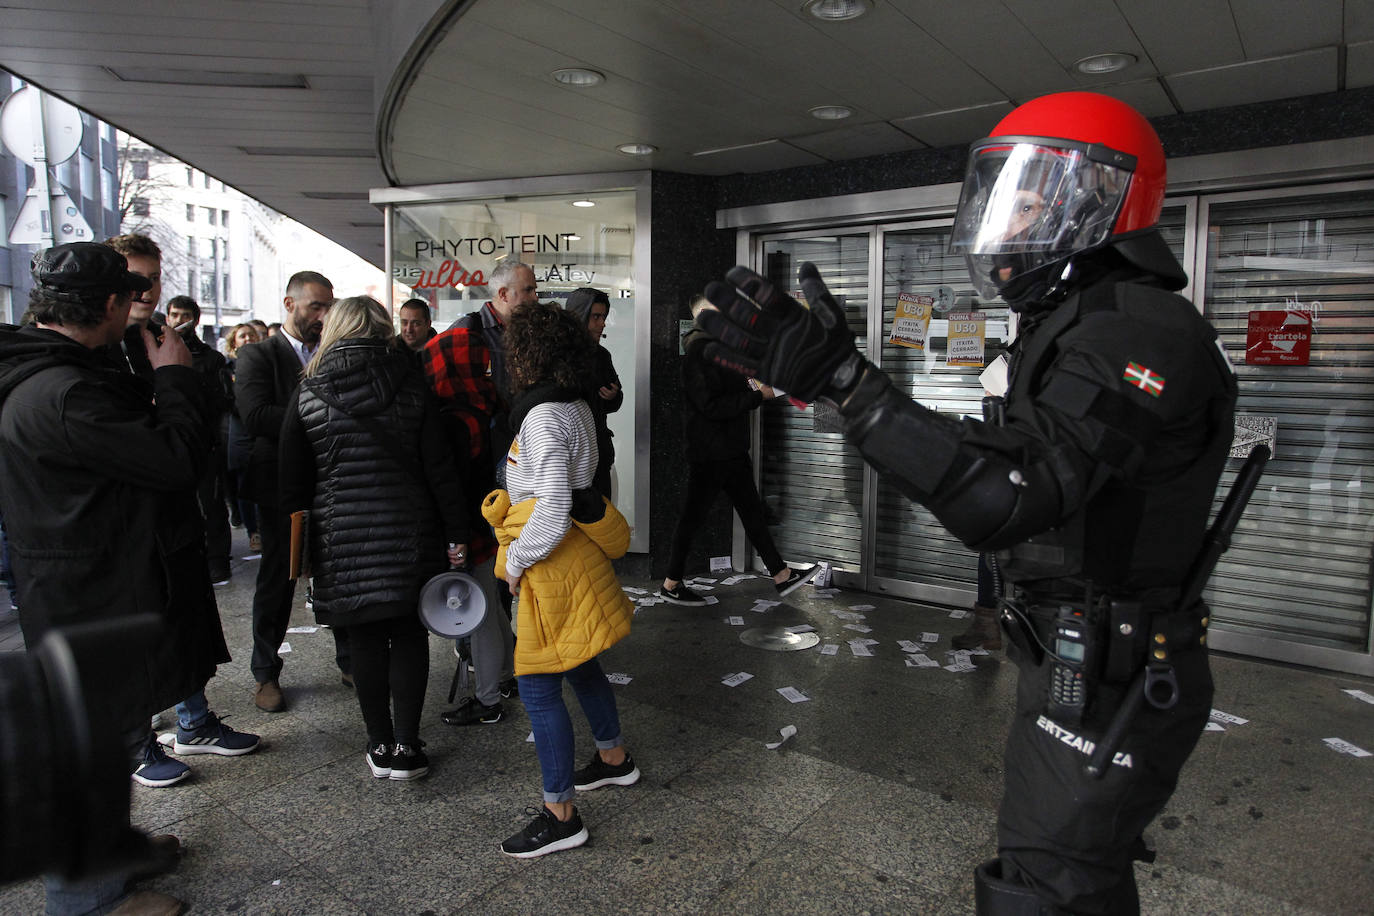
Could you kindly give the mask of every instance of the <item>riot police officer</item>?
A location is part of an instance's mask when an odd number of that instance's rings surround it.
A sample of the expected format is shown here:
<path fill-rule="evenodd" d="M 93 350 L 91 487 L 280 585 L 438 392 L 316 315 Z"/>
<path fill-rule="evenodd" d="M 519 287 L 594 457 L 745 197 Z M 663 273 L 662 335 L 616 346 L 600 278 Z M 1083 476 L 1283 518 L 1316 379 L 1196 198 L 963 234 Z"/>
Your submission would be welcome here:
<path fill-rule="evenodd" d="M 1183 581 L 1202 547 L 1211 501 L 1231 443 L 1236 388 L 1233 371 L 1212 327 L 1178 291 L 1187 279 L 1156 227 L 1165 191 L 1165 162 L 1159 138 L 1141 114 L 1109 96 L 1074 92 L 1042 97 L 1015 108 L 971 153 L 952 233 L 951 251 L 965 255 L 974 287 L 987 299 L 1000 295 L 1020 317 L 1001 426 L 940 415 L 914 402 L 857 352 L 842 312 L 812 264 L 801 265 L 800 281 L 809 309 L 754 272 L 739 266 L 705 292 L 718 310 L 704 312 L 698 322 L 719 340 L 707 355 L 807 401 L 824 398 L 838 407 L 848 439 L 865 459 L 975 551 L 996 551 L 1012 592 L 1001 614 L 1019 670 L 1017 705 L 1006 748 L 1004 795 L 999 812 L 998 857 L 974 872 L 979 914 L 1138 913 L 1133 861 L 1145 854 L 1141 833 L 1167 801 L 1208 717 L 1213 692 L 1205 645 L 1206 608 L 1199 600 L 1180 607 Z M 1138 690 L 1147 665 L 1154 693 L 1125 723 L 1124 739 L 1096 778 L 1084 766 L 1131 690 Z"/>

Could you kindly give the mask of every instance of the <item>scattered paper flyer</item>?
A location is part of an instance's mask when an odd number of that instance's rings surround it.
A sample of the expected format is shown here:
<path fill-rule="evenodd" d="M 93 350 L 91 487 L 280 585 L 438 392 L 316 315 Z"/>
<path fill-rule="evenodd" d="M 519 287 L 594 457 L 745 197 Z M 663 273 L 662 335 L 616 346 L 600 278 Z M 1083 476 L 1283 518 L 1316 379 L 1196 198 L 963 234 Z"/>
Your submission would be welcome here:
<path fill-rule="evenodd" d="M 781 740 L 777 742 L 766 743 L 766 749 L 776 749 L 789 739 L 797 734 L 796 726 L 789 725 L 784 727 L 778 732 L 781 736 Z"/>
<path fill-rule="evenodd" d="M 525 738 L 526 743 L 534 743 L 535 739 L 534 732 L 531 730 L 526 739 Z"/>
<path fill-rule="evenodd" d="M 865 615 L 837 609 L 831 611 L 832 615 L 842 620 L 857 621 L 861 621 L 866 619 Z"/>
<path fill-rule="evenodd" d="M 719 599 L 715 596 L 711 595 L 703 596 L 705 604 L 709 605 L 713 605 L 718 603 Z"/>
<path fill-rule="evenodd" d="M 929 632 L 923 632 L 920 638 L 920 642 L 929 645 L 934 644 L 939 642 L 941 636 L 937 633 Z"/>
<path fill-rule="evenodd" d="M 950 612 L 948 616 L 952 619 L 962 619 L 968 616 L 969 612 L 967 610 L 955 609 Z"/>
<path fill-rule="evenodd" d="M 1374 704 L 1374 696 L 1364 691 L 1356 689 L 1344 689 L 1343 692 L 1354 698 L 1370 704 Z"/>
<path fill-rule="evenodd" d="M 873 653 L 866 644 L 849 643 L 852 654 L 856 657 L 873 657 Z"/>
<path fill-rule="evenodd" d="M 298 626 L 294 627 L 289 627 L 286 632 L 289 634 L 308 634 L 315 633 L 319 628 L 316 626 Z"/>
<path fill-rule="evenodd" d="M 790 702 L 794 703 L 807 702 L 810 698 L 806 696 L 794 687 L 790 686 L 782 688 L 778 688 L 777 691 L 779 693 Z"/>
<path fill-rule="evenodd" d="M 744 618 L 740 616 L 731 616 L 726 618 L 726 622 L 730 625 L 735 626 L 744 626 L 745 622 Z"/>
<path fill-rule="evenodd" d="M 833 643 L 828 643 L 820 646 L 820 654 L 824 656 L 833 656 L 837 654 L 839 646 Z"/>
<path fill-rule="evenodd" d="M 1247 724 L 1249 720 L 1232 715 L 1213 708 L 1209 716 L 1213 720 L 1222 723 L 1237 725 L 1242 725 Z"/>
<path fill-rule="evenodd" d="M 289 642 L 284 641 L 278 650 L 278 654 L 287 654 L 292 652 L 292 648 Z"/>
<path fill-rule="evenodd" d="M 944 666 L 944 670 L 957 673 L 971 671 L 975 670 L 975 666 L 969 662 L 967 660 Z"/>
<path fill-rule="evenodd" d="M 797 634 L 815 631 L 815 626 L 808 624 L 804 624 L 800 625 L 796 625 L 785 628 L 787 632 Z"/>
<path fill-rule="evenodd" d="M 981 656 L 986 656 L 990 654 L 987 649 L 983 648 L 981 645 L 970 650 L 967 650 L 970 655 Z"/>
<path fill-rule="evenodd" d="M 712 591 L 715 589 L 715 585 L 703 584 L 699 582 L 693 582 L 689 584 L 696 591 L 703 592 Z M 712 579 L 707 581 L 713 581 Z"/>
<path fill-rule="evenodd" d="M 872 632 L 872 628 L 862 624 L 854 623 L 844 624 L 844 628 L 861 633 L 868 633 Z"/>
<path fill-rule="evenodd" d="M 626 593 L 636 595 L 644 595 L 648 593 L 647 590 L 635 587 L 627 586 L 622 586 L 622 590 Z"/>
<path fill-rule="evenodd" d="M 627 685 L 634 679 L 626 673 L 616 673 L 609 673 L 605 676 L 610 683 L 620 685 Z"/>
<path fill-rule="evenodd" d="M 719 580 L 714 578 L 702 577 L 695 577 L 694 579 L 690 580 L 692 585 L 698 585 L 703 584 L 712 585 L 716 584 Z"/>
<path fill-rule="evenodd" d="M 875 605 L 869 604 L 860 604 L 858 605 L 852 605 L 848 607 L 852 611 L 856 611 L 871 610 L 875 608 Z"/>
<path fill-rule="evenodd" d="M 758 607 L 770 608 L 775 607 L 782 603 L 782 601 L 766 599 L 755 599 L 755 606 Z"/>
<path fill-rule="evenodd" d="M 732 571 L 731 556 L 720 556 L 710 558 L 709 568 L 711 572 L 722 571 Z"/>
<path fill-rule="evenodd" d="M 1212 721 L 1208 721 L 1205 727 L 1205 731 L 1225 732 L 1225 729 L 1220 724 Z"/>
<path fill-rule="evenodd" d="M 903 652 L 911 653 L 924 652 L 924 647 L 910 640 L 900 640 L 896 643 Z"/>
<path fill-rule="evenodd" d="M 854 638 L 847 641 L 851 644 L 870 646 L 877 645 L 879 640 L 868 638 Z"/>
<path fill-rule="evenodd" d="M 1333 737 L 1322 739 L 1328 746 L 1340 753 L 1347 754 L 1356 757 L 1370 757 L 1372 753 L 1341 739 Z"/>
<path fill-rule="evenodd" d="M 939 667 L 939 662 L 921 653 L 916 653 L 906 657 L 906 665 L 909 667 Z"/>
<path fill-rule="evenodd" d="M 813 588 L 812 596 L 816 598 L 829 599 L 833 599 L 839 594 L 839 590 L 834 588 Z"/>
<path fill-rule="evenodd" d="M 753 678 L 752 674 L 745 672 L 739 672 L 730 675 L 722 679 L 721 683 L 729 687 L 735 687 L 742 683 Z"/>

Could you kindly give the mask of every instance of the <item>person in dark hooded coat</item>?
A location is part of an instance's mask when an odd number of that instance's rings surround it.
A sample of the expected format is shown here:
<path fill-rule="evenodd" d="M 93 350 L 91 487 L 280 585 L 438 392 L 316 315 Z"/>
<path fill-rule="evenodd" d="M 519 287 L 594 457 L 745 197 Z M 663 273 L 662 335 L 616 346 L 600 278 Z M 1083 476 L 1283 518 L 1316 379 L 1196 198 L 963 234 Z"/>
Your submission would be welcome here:
<path fill-rule="evenodd" d="M 319 347 L 295 396 L 289 400 L 280 440 L 279 464 L 282 508 L 289 513 L 309 509 L 309 544 L 315 616 L 320 623 L 348 630 L 356 689 L 368 736 L 366 760 L 375 778 L 414 779 L 429 770 L 418 732 L 429 666 L 428 635 L 418 617 L 419 592 L 428 578 L 461 561 L 471 536 L 463 489 L 443 429 L 437 404 L 410 354 L 394 348 L 392 322 L 381 304 L 364 295 L 335 302 L 325 322 Z"/>
<path fill-rule="evenodd" d="M 609 500 L 612 496 L 610 471 L 614 461 L 613 435 L 608 426 L 608 415 L 619 410 L 624 402 L 624 393 L 608 349 L 600 344 L 609 313 L 609 297 L 605 292 L 585 286 L 576 290 L 568 296 L 564 308 L 577 317 L 597 344 L 593 374 L 584 386 L 584 397 L 592 410 L 596 428 L 599 458 L 593 481 L 593 487 Z"/>

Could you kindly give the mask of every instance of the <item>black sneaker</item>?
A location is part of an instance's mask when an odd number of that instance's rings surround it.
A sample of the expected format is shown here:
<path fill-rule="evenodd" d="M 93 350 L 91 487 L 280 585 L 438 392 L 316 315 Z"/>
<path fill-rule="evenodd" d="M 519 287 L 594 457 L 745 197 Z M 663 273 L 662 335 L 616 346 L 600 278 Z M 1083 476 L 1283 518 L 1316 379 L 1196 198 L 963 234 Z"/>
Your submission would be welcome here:
<path fill-rule="evenodd" d="M 670 603 L 687 606 L 703 606 L 707 604 L 706 599 L 701 595 L 693 591 L 682 581 L 674 588 L 661 587 L 654 595 L 663 599 Z"/>
<path fill-rule="evenodd" d="M 629 754 L 621 764 L 615 767 L 606 763 L 601 759 L 599 752 L 593 752 L 592 758 L 588 765 L 576 771 L 574 775 L 575 788 L 579 791 L 591 791 L 608 785 L 627 786 L 634 784 L 640 779 L 640 773 Z"/>
<path fill-rule="evenodd" d="M 381 779 L 390 778 L 392 771 L 393 756 L 390 746 L 380 743 L 366 751 L 365 759 L 374 777 Z"/>
<path fill-rule="evenodd" d="M 518 682 L 514 677 L 501 682 L 499 689 L 500 695 L 505 699 L 519 698 Z"/>
<path fill-rule="evenodd" d="M 483 704 L 474 697 L 466 697 L 455 708 L 442 714 L 441 719 L 446 724 L 456 726 L 464 726 L 480 724 L 496 724 L 504 719 L 504 707 L 499 701 L 489 706 Z"/>
<path fill-rule="evenodd" d="M 391 766 L 389 777 L 396 780 L 406 780 L 417 779 L 426 775 L 429 768 L 429 761 L 427 755 L 420 749 L 425 745 L 422 740 L 413 745 L 398 743 L 393 747 Z"/>
<path fill-rule="evenodd" d="M 527 807 L 525 812 L 535 817 L 522 831 L 513 835 L 501 843 L 502 852 L 515 858 L 532 858 L 580 846 L 586 843 L 589 837 L 575 806 L 571 817 L 567 822 L 560 821 L 545 805 L 538 809 Z"/>
<path fill-rule="evenodd" d="M 790 568 L 788 578 L 781 583 L 774 582 L 775 588 L 780 596 L 787 596 L 810 580 L 815 574 L 818 568 L 817 564 L 810 564 L 800 569 Z"/>

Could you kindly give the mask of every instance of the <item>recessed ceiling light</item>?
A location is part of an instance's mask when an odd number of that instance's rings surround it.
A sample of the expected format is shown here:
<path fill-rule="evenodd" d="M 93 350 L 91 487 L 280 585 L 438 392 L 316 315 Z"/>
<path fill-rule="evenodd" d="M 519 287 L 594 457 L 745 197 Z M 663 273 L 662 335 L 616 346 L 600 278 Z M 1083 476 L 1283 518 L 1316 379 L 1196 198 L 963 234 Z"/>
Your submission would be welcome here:
<path fill-rule="evenodd" d="M 572 242 L 581 241 L 581 237 L 575 234 L 565 235 L 565 240 Z"/>
<path fill-rule="evenodd" d="M 803 10 L 818 19 L 828 22 L 846 21 L 856 19 L 872 10 L 874 0 L 808 0 L 803 6 Z"/>
<path fill-rule="evenodd" d="M 618 146 L 616 150 L 627 155 L 642 156 L 649 155 L 657 151 L 657 147 L 644 143 L 626 143 Z"/>
<path fill-rule="evenodd" d="M 566 68 L 553 71 L 551 75 L 555 81 L 576 88 L 585 88 L 605 82 L 606 76 L 598 71 L 582 68 Z"/>
<path fill-rule="evenodd" d="M 1137 58 L 1132 54 L 1124 52 L 1107 52 L 1086 57 L 1074 63 L 1074 69 L 1085 75 L 1096 75 L 1117 72 L 1137 62 Z"/>
<path fill-rule="evenodd" d="M 847 107 L 838 105 L 826 105 L 816 107 L 809 110 L 809 114 L 813 117 L 822 120 L 838 120 L 850 117 L 853 113 L 851 109 Z"/>
<path fill-rule="evenodd" d="M 575 207 L 586 208 L 593 207 L 596 205 L 594 201 L 583 199 L 571 201 L 571 205 Z"/>

